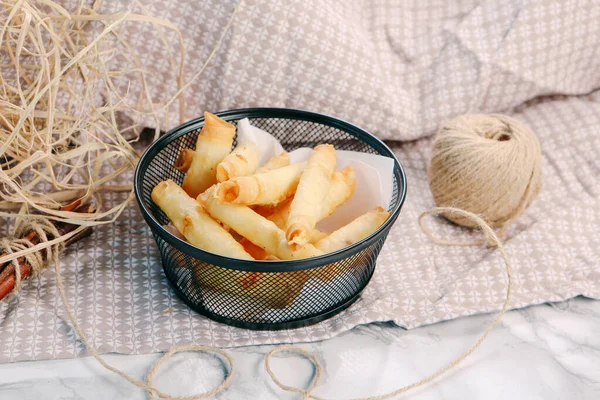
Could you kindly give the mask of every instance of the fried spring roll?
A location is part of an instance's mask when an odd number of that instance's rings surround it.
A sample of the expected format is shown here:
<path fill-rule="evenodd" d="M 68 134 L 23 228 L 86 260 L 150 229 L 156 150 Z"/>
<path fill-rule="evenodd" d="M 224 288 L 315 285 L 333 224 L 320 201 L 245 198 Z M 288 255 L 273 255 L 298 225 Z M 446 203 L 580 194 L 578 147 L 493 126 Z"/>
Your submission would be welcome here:
<path fill-rule="evenodd" d="M 281 154 L 274 156 L 265 163 L 262 167 L 257 170 L 257 174 L 258 173 L 266 172 L 275 169 L 284 167 L 290 165 L 290 159 L 288 153 L 284 151 Z M 267 205 L 256 205 L 251 208 L 263 217 L 267 217 L 274 213 L 275 207 L 279 204 L 271 204 Z M 279 226 L 283 229 L 285 227 Z"/>
<path fill-rule="evenodd" d="M 238 233 L 256 245 L 262 248 L 271 254 L 283 260 L 307 258 L 320 255 L 323 253 L 310 244 L 303 246 L 293 246 L 288 245 L 284 232 L 271 221 L 263 217 L 245 205 L 231 204 L 219 204 L 215 194 L 218 190 L 218 185 L 211 188 L 199 196 L 198 200 L 206 209 L 210 215 L 228 225 Z"/>
<path fill-rule="evenodd" d="M 220 224 L 210 217 L 197 201 L 189 196 L 171 179 L 158 184 L 151 193 L 152 199 L 166 214 L 177 229 L 191 244 L 209 252 L 229 257 L 250 260 L 254 259 L 244 249 Z"/>
<path fill-rule="evenodd" d="M 360 216 L 348 224 L 315 243 L 315 247 L 325 253 L 337 251 L 361 240 L 368 236 L 380 227 L 389 217 L 389 213 L 381 207 L 377 207 L 372 210 Z"/>
<path fill-rule="evenodd" d="M 271 170 L 283 167 L 290 165 L 290 159 L 288 153 L 284 151 L 280 154 L 272 157 L 262 166 L 257 170 L 257 173 L 265 172 Z"/>
<path fill-rule="evenodd" d="M 182 172 L 186 173 L 189 169 L 191 165 L 193 158 L 195 154 L 195 151 L 191 149 L 183 149 L 180 153 L 174 164 L 174 168 Z"/>
<path fill-rule="evenodd" d="M 235 133 L 235 127 L 227 122 L 210 113 L 204 112 L 205 124 L 200 133 L 197 140 L 195 152 L 192 161 L 184 179 L 182 187 L 193 198 L 217 182 L 216 177 L 216 173 L 217 165 L 230 153 Z"/>
<path fill-rule="evenodd" d="M 307 163 L 299 163 L 268 171 L 248 176 L 234 178 L 220 184 L 217 190 L 216 195 L 217 201 L 221 204 L 258 205 L 267 205 L 276 204 L 284 200 L 294 194 L 298 185 L 300 178 Z"/>
<path fill-rule="evenodd" d="M 326 197 L 319 207 L 320 212 L 317 216 L 317 222 L 331 215 L 335 210 L 352 196 L 355 190 L 356 176 L 354 169 L 350 166 L 348 166 L 336 172 L 332 175 L 328 193 Z M 279 204 L 267 218 L 275 223 L 279 227 L 284 229 L 290 214 L 291 199 Z"/>
<path fill-rule="evenodd" d="M 259 150 L 257 145 L 253 141 L 238 145 L 237 147 L 218 164 L 217 168 L 216 177 L 218 182 L 226 181 L 232 178 L 250 175 L 254 173 L 258 165 L 259 157 Z"/>
<path fill-rule="evenodd" d="M 317 222 L 321 206 L 329 190 L 331 178 L 336 166 L 336 154 L 333 146 L 325 144 L 315 147 L 309 158 L 307 167 L 302 174 L 296 193 L 290 207 L 290 213 L 286 225 L 286 236 L 290 245 L 304 245 L 309 243 L 311 231 L 314 229 Z"/>

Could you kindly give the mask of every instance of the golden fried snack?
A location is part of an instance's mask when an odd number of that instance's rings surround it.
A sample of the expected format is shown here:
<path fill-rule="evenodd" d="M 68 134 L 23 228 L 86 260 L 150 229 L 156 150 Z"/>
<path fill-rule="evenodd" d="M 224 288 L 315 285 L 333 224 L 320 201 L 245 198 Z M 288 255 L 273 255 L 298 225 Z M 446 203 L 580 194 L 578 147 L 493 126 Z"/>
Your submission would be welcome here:
<path fill-rule="evenodd" d="M 378 229 L 389 217 L 389 213 L 381 207 L 377 207 L 372 210 L 360 216 L 348 224 L 315 243 L 315 247 L 325 253 L 337 251 L 365 238 Z"/>
<path fill-rule="evenodd" d="M 331 215 L 335 210 L 352 196 L 355 189 L 356 179 L 356 175 L 354 170 L 350 165 L 333 173 L 330 183 L 329 190 L 325 199 L 321 204 L 319 208 L 320 212 L 317 216 L 317 222 Z M 279 227 L 284 229 L 289 217 L 291 204 L 292 200 L 290 199 L 279 204 L 267 218 L 275 223 Z"/>
<path fill-rule="evenodd" d="M 195 152 L 190 166 L 184 178 L 182 186 L 185 192 L 194 198 L 212 185 L 217 182 L 216 177 L 216 173 L 217 165 L 230 153 L 236 129 L 233 125 L 210 113 L 204 112 L 205 124 L 200 133 L 197 140 Z"/>
<path fill-rule="evenodd" d="M 247 206 L 235 204 L 220 204 L 217 200 L 215 193 L 218 193 L 218 185 L 211 188 L 199 196 L 197 200 L 202 204 L 210 215 L 228 225 L 238 233 L 269 253 L 283 260 L 307 258 L 320 255 L 323 253 L 310 244 L 303 246 L 297 246 L 293 247 L 288 245 L 284 232 L 280 229 L 272 222 L 257 213 Z"/>
<path fill-rule="evenodd" d="M 275 169 L 284 167 L 290 165 L 290 159 L 288 153 L 284 151 L 281 154 L 274 156 L 265 163 L 262 167 L 257 170 L 257 174 L 258 173 L 266 172 Z M 268 205 L 254 205 L 252 208 L 253 210 L 264 217 L 268 217 L 273 213 L 275 208 L 278 204 L 270 204 Z M 280 228 L 284 228 L 281 225 Z"/>
<path fill-rule="evenodd" d="M 258 165 L 259 157 L 259 149 L 255 142 L 247 142 L 243 144 L 240 144 L 218 164 L 217 168 L 216 177 L 218 182 L 222 182 L 237 177 L 246 176 L 254 173 Z"/>
<path fill-rule="evenodd" d="M 174 164 L 174 168 L 182 172 L 186 173 L 189 169 L 191 165 L 193 158 L 195 154 L 195 151 L 191 149 L 183 149 L 180 153 Z"/>
<path fill-rule="evenodd" d="M 279 168 L 290 165 L 290 160 L 289 156 L 287 152 L 284 151 L 280 154 L 272 157 L 262 166 L 257 170 L 257 173 L 265 172 L 271 170 Z"/>
<path fill-rule="evenodd" d="M 349 199 L 351 198 L 354 193 L 356 184 L 356 174 L 352 166 L 348 166 L 332 174 L 330 188 L 321 206 L 320 213 L 318 216 L 317 222 L 331 215 L 335 210 Z"/>
<path fill-rule="evenodd" d="M 300 271 L 297 273 L 277 273 L 276 284 L 273 277 L 269 278 L 268 275 L 275 275 L 256 272 L 246 272 L 241 280 L 242 287 L 246 290 L 243 295 L 267 298 L 273 308 L 281 308 L 289 304 L 298 294 L 302 288 L 307 278 L 305 271 Z M 244 237 L 240 241 L 246 251 L 256 260 L 279 260 L 262 248 L 254 244 Z"/>
<path fill-rule="evenodd" d="M 222 204 L 226 203 L 230 204 L 251 205 L 265 205 L 276 204 L 294 194 L 303 171 L 307 163 L 299 163 L 268 171 L 248 176 L 234 178 L 220 184 L 217 190 L 216 195 L 217 201 Z"/>
<path fill-rule="evenodd" d="M 315 147 L 309 158 L 307 167 L 302 174 L 296 193 L 290 207 L 290 213 L 286 225 L 286 236 L 290 245 L 304 245 L 310 242 L 310 233 L 314 229 L 317 222 L 321 206 L 329 190 L 331 178 L 336 166 L 336 155 L 333 145 L 322 144 Z"/>
<path fill-rule="evenodd" d="M 210 217 L 196 200 L 190 197 L 171 179 L 158 184 L 151 193 L 152 199 L 165 213 L 180 233 L 193 245 L 209 252 L 229 257 L 250 260 L 254 259 L 244 249 L 220 224 Z"/>

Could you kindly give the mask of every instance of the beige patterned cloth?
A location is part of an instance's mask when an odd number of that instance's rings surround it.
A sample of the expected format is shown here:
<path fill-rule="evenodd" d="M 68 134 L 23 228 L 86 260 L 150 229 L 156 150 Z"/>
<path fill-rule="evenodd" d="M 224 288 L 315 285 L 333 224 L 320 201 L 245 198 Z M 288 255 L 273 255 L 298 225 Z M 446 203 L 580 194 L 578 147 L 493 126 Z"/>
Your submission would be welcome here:
<path fill-rule="evenodd" d="M 84 330 L 101 352 L 146 353 L 188 343 L 230 346 L 311 341 L 332 337 L 359 324 L 388 320 L 408 328 L 467 315 L 498 310 L 505 296 L 506 282 L 504 266 L 497 253 L 485 248 L 444 247 L 430 243 L 417 226 L 417 216 L 434 205 L 425 178 L 431 138 L 427 138 L 445 118 L 468 111 L 503 111 L 523 120 L 539 135 L 543 153 L 544 188 L 539 198 L 511 229 L 505 245 L 515 268 L 514 308 L 582 295 L 600 299 L 600 89 L 600 6 L 584 1 L 491 2 L 379 1 L 334 2 L 330 1 L 276 2 L 245 0 L 221 51 L 188 96 L 190 119 L 204 109 L 215 110 L 248 106 L 281 106 L 307 109 L 344 118 L 384 138 L 405 140 L 391 144 L 407 171 L 409 190 L 407 201 L 382 250 L 373 279 L 354 306 L 331 319 L 313 326 L 289 331 L 259 332 L 234 328 L 210 321 L 187 308 L 173 293 L 162 271 L 156 245 L 135 204 L 114 224 L 98 228 L 91 237 L 68 248 L 61 263 L 69 299 Z M 53 271 L 47 271 L 25 284 L 20 296 L 0 303 L 0 362 L 80 356 L 87 353 L 69 325 L 57 294 Z M 184 27 L 190 59 L 204 60 L 234 8 L 231 2 L 195 2 L 179 1 L 156 1 L 148 7 Z M 431 225 L 438 235 L 468 239 L 471 232 L 432 218 Z M 158 70 L 169 67 L 161 63 L 143 32 L 133 32 Z M 152 85 L 158 96 L 166 83 L 158 80 Z"/>
<path fill-rule="evenodd" d="M 508 111 L 534 98 L 553 94 L 584 95 L 600 87 L 600 4 L 593 0 L 472 0 L 450 1 L 428 0 L 242 0 L 230 31 L 203 75 L 186 92 L 186 118 L 195 118 L 206 110 L 216 111 L 244 107 L 292 107 L 333 115 L 362 127 L 385 139 L 412 140 L 431 135 L 445 119 L 469 111 L 492 112 Z M 146 5 L 148 12 L 176 23 L 184 33 L 188 67 L 185 81 L 189 80 L 205 61 L 224 29 L 238 0 L 205 0 L 200 3 L 186 0 L 157 0 Z M 153 25 L 135 24 L 126 36 L 139 48 L 145 63 L 154 73 L 151 87 L 153 98 L 166 100 L 173 92 L 173 72 Z M 105 2 L 109 11 L 123 10 L 121 2 Z M 167 35 L 176 49 L 175 35 Z"/>

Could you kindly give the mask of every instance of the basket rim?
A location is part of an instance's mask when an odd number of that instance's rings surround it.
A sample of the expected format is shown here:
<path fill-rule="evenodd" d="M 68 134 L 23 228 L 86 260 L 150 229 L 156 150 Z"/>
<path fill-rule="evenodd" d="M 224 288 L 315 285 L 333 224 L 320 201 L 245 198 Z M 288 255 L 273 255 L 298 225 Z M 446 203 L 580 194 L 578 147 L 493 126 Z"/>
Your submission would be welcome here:
<path fill-rule="evenodd" d="M 398 200 L 388 219 L 374 232 L 367 237 L 345 248 L 329 253 L 314 257 L 302 259 L 272 261 L 268 260 L 245 260 L 229 257 L 206 251 L 178 238 L 165 229 L 154 217 L 145 205 L 142 197 L 145 172 L 152 159 L 165 147 L 182 136 L 203 126 L 204 122 L 204 117 L 195 118 L 170 130 L 154 142 L 144 151 L 137 164 L 134 176 L 134 193 L 144 219 L 154 234 L 158 234 L 162 239 L 185 254 L 204 262 L 236 270 L 255 272 L 286 272 L 302 270 L 313 268 L 336 262 L 357 253 L 373 244 L 382 234 L 387 232 L 396 220 L 406 199 L 407 189 L 406 173 L 402 164 L 393 152 L 384 142 L 367 131 L 341 119 L 309 111 L 289 108 L 256 107 L 226 110 L 214 114 L 226 120 L 237 120 L 245 118 L 280 118 L 301 120 L 318 123 L 339 129 L 366 142 L 384 155 L 393 159 L 395 164 L 394 173 L 398 180 Z"/>

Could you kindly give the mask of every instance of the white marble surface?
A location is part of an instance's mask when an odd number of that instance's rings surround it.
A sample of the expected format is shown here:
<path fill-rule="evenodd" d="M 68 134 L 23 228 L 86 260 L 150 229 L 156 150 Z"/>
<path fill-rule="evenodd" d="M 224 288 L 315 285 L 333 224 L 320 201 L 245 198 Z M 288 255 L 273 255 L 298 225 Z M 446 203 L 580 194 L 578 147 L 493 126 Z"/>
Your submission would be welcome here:
<path fill-rule="evenodd" d="M 404 395 L 404 399 L 434 400 L 443 399 L 600 399 L 600 301 L 578 298 L 567 302 L 550 305 L 542 305 L 509 312 L 481 348 L 455 370 L 432 384 Z M 473 344 L 492 317 L 488 315 L 465 318 L 408 331 L 386 324 L 362 326 L 331 340 L 300 345 L 318 355 L 326 371 L 315 394 L 329 398 L 342 399 L 382 394 L 420 379 L 450 361 Z M 105 371 L 91 357 L 82 359 L 30 362 L 0 365 L 0 399 L 103 399 L 145 399 L 145 394 L 117 376 Z M 264 357 L 273 346 L 256 346 L 229 350 L 237 364 L 231 386 L 214 397 L 218 399 L 301 399 L 300 395 L 283 392 L 271 382 L 264 369 Z M 202 354 L 186 353 L 177 356 L 166 364 L 155 380 L 158 387 L 172 394 L 186 395 L 206 390 L 218 384 L 224 373 L 224 364 L 217 358 Z M 282 357 L 272 361 L 283 382 L 306 387 L 313 376 L 313 369 L 308 361 L 296 356 Z M 141 379 L 158 355 L 135 356 L 109 355 L 107 361 Z"/>

